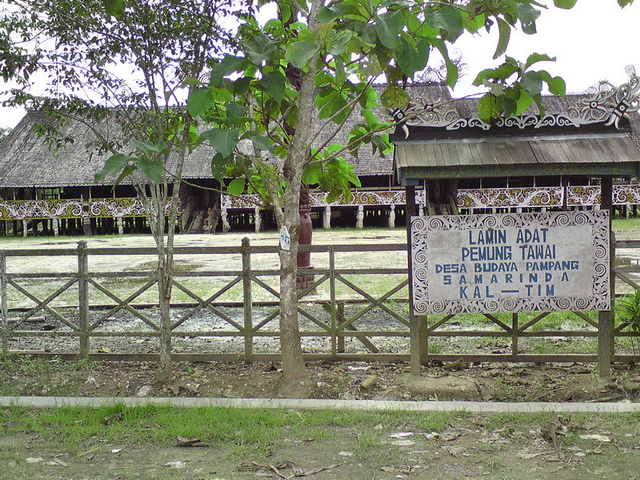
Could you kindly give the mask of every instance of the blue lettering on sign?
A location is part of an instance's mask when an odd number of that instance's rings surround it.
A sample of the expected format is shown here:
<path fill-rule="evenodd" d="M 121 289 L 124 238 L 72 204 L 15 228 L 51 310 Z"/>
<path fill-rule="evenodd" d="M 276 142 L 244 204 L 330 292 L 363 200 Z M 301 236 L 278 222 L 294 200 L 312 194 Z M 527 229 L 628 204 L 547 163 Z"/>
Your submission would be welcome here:
<path fill-rule="evenodd" d="M 519 247 L 521 251 L 522 256 L 521 260 L 547 260 L 556 258 L 556 245 L 521 245 Z"/>
<path fill-rule="evenodd" d="M 517 263 L 513 262 L 500 262 L 498 263 L 474 263 L 474 267 L 473 271 L 477 273 L 486 273 L 507 272 L 511 272 L 518 271 Z"/>
<path fill-rule="evenodd" d="M 469 244 L 473 245 L 504 244 L 507 243 L 507 234 L 506 230 L 497 230 L 490 229 L 486 230 L 469 230 Z"/>
<path fill-rule="evenodd" d="M 437 273 L 467 273 L 467 268 L 465 264 L 436 264 L 435 269 Z"/>
<path fill-rule="evenodd" d="M 489 261 L 512 260 L 512 246 L 485 246 L 483 247 L 462 247 L 462 261 Z"/>
<path fill-rule="evenodd" d="M 520 229 L 517 234 L 516 243 L 543 243 L 547 242 L 547 238 L 548 228 L 542 228 L 538 229 Z"/>

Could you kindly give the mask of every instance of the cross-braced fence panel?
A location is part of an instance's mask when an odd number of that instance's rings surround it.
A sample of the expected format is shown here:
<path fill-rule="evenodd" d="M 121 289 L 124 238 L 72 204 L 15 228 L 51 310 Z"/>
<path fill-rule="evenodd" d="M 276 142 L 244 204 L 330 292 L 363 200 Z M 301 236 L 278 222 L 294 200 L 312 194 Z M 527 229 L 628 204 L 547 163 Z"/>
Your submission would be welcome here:
<path fill-rule="evenodd" d="M 124 355 L 129 359 L 156 354 L 160 319 L 155 249 L 90 249 L 82 242 L 77 249 L 9 250 L 0 252 L 0 284 L 2 307 L 2 346 L 7 351 Z M 409 359 L 413 324 L 408 299 L 407 253 L 405 244 L 303 246 L 311 252 L 313 267 L 302 272 L 313 279 L 299 291 L 298 312 L 303 349 L 310 358 Z M 176 249 L 171 320 L 173 351 L 205 359 L 240 358 L 250 359 L 275 358 L 279 352 L 279 267 L 277 247 L 251 246 L 247 241 L 237 247 L 193 247 Z M 596 361 L 599 320 L 594 312 L 557 312 L 551 313 L 429 316 L 418 319 L 427 360 L 464 358 L 476 361 Z M 617 359 L 634 359 L 637 336 L 629 321 L 619 321 L 614 330 L 618 346 Z M 631 293 L 639 286 L 640 266 L 622 256 L 615 270 L 620 283 Z M 621 243 L 633 256 L 640 245 Z"/>

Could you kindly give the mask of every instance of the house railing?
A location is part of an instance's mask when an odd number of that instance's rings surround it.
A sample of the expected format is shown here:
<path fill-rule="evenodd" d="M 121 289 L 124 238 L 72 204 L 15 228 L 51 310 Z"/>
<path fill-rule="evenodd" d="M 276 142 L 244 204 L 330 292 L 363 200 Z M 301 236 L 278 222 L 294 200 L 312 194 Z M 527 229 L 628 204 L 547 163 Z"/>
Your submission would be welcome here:
<path fill-rule="evenodd" d="M 76 248 L 2 250 L 0 256 L 1 346 L 4 351 L 72 357 L 83 356 L 104 359 L 146 360 L 156 358 L 156 341 L 160 326 L 157 305 L 156 251 L 152 248 L 89 248 L 81 241 Z M 412 319 L 409 314 L 406 244 L 385 244 L 381 245 L 317 245 L 302 248 L 312 251 L 313 268 L 300 273 L 313 276 L 313 285 L 299 293 L 298 309 L 303 347 L 308 359 L 404 361 L 410 359 Z M 273 360 L 278 358 L 279 303 L 277 246 L 253 246 L 246 238 L 240 247 L 176 247 L 172 327 L 175 358 L 186 360 Z M 595 312 L 546 313 L 423 317 L 418 324 L 426 332 L 426 355 L 422 361 L 463 359 L 475 361 L 540 362 L 598 361 L 598 321 Z M 614 334 L 618 344 L 614 361 L 638 361 L 640 356 L 635 354 L 637 335 L 624 321 L 616 325 Z M 636 275 L 640 270 L 634 259 L 616 267 L 619 291 L 639 288 Z M 619 251 L 638 252 L 640 242 L 616 242 Z"/>

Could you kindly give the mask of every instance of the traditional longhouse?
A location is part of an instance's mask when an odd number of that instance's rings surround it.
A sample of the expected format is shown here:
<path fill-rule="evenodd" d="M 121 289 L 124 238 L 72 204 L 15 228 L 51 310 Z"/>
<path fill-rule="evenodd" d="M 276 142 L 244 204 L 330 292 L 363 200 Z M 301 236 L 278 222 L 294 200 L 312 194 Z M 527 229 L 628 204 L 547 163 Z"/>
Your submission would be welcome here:
<path fill-rule="evenodd" d="M 108 154 L 99 149 L 92 129 L 80 122 L 70 122 L 62 131 L 58 147 L 47 145 L 37 131 L 48 121 L 42 113 L 30 112 L 0 145 L 0 234 L 60 234 L 134 232 L 146 231 L 144 212 L 130 180 L 126 179 L 114 189 L 112 177 L 96 183 L 94 175 L 104 164 Z M 416 189 L 418 206 L 426 213 L 536 209 L 590 208 L 598 204 L 599 184 L 593 184 L 589 172 L 578 169 L 559 179 L 517 169 L 519 153 L 508 145 L 522 136 L 516 127 L 501 131 L 508 137 L 505 150 L 478 150 L 478 168 L 489 172 L 498 155 L 509 158 L 511 166 L 500 173 L 470 178 L 453 171 L 450 178 L 457 178 L 454 196 L 440 198 L 440 192 L 451 191 L 438 181 L 422 182 Z M 373 155 L 371 150 L 362 149 L 357 158 L 349 158 L 363 186 L 354 190 L 352 201 L 327 204 L 321 191 L 310 193 L 314 227 L 357 226 L 399 226 L 405 224 L 405 191 L 399 185 L 392 156 Z M 182 213 L 181 232 L 271 229 L 275 226 L 270 212 L 256 205 L 255 199 L 248 196 L 234 197 L 216 194 L 217 183 L 210 173 L 211 150 L 203 147 L 197 149 L 186 161 L 181 192 Z M 453 121 L 477 122 L 475 100 L 451 100 L 448 88 L 437 84 L 407 86 L 415 107 L 430 118 L 449 138 L 445 144 L 468 142 L 464 128 L 453 135 L 444 123 Z M 563 100 L 549 97 L 544 100 L 548 115 L 572 116 L 605 90 L 614 100 L 621 90 L 605 89 L 586 95 L 570 96 Z M 614 184 L 614 202 L 627 213 L 635 210 L 640 201 L 640 190 L 634 182 Z M 622 123 L 621 135 L 640 147 L 640 117 L 637 112 L 637 84 L 635 84 L 636 103 L 630 106 L 632 123 Z M 122 134 L 107 118 L 100 126 L 100 132 L 108 142 L 122 140 Z M 569 138 L 578 132 L 570 126 L 564 126 L 555 133 Z M 596 154 L 614 163 L 616 152 L 602 150 Z M 437 152 L 422 152 L 436 159 L 451 152 L 440 147 Z M 360 120 L 355 117 L 342 133 L 345 140 L 352 125 Z M 444 102 L 449 105 L 446 109 L 430 108 Z M 381 109 L 376 113 L 381 117 L 390 113 Z M 639 78 L 632 74 L 631 83 Z M 552 157 L 559 152 L 548 151 Z"/>

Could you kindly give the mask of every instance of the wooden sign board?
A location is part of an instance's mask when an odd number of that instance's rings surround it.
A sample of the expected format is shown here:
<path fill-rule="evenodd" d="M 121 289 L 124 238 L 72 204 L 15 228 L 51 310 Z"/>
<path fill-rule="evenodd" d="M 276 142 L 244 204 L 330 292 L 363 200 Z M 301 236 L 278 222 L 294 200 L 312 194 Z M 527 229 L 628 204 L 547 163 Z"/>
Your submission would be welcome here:
<path fill-rule="evenodd" d="M 605 210 L 567 212 L 516 214 L 412 217 L 411 222 L 412 275 L 414 313 L 418 315 L 429 314 L 552 311 L 601 311 L 610 309 L 610 238 L 609 213 Z"/>

